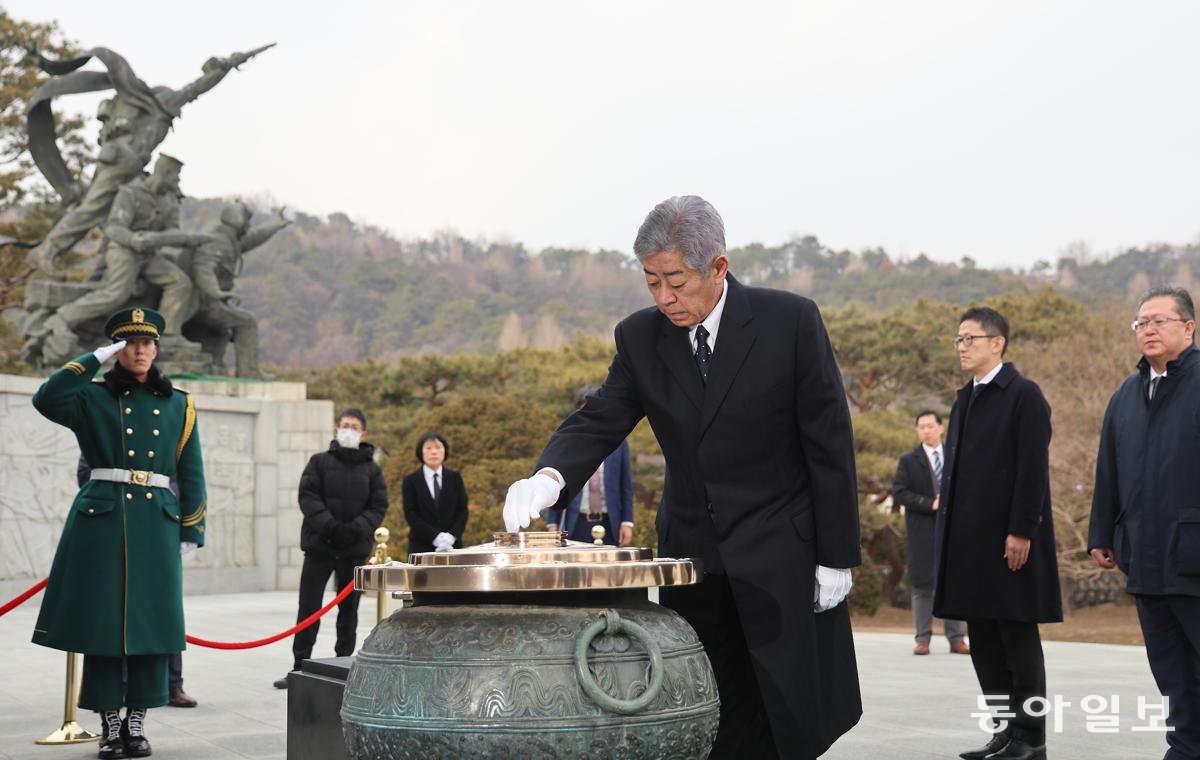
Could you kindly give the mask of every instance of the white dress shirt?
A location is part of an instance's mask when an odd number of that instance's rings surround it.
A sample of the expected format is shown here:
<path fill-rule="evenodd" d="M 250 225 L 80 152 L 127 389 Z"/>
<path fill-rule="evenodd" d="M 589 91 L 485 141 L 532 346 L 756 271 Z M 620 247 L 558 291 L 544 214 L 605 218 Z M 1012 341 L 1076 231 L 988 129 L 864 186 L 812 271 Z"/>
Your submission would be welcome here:
<path fill-rule="evenodd" d="M 943 447 L 940 443 L 937 447 L 931 447 L 923 443 L 921 444 L 929 461 L 931 469 L 933 468 L 933 456 L 934 452 L 937 452 L 938 456 L 943 464 L 943 467 L 945 461 Z"/>
<path fill-rule="evenodd" d="M 719 326 L 728 291 L 726 283 L 722 280 L 722 293 L 716 305 L 705 319 L 696 325 L 689 329 L 688 335 L 693 355 L 698 348 L 696 335 L 699 326 L 703 325 L 708 332 L 708 344 L 710 351 L 715 352 L 715 345 Z"/>
<path fill-rule="evenodd" d="M 989 383 L 994 379 L 1004 366 L 1004 362 L 1001 362 L 984 376 L 982 379 L 975 379 L 973 387 Z"/>
<path fill-rule="evenodd" d="M 438 476 L 440 487 L 444 489 L 445 485 L 443 469 L 440 465 L 436 470 L 431 469 L 426 465 L 422 466 L 424 478 L 431 496 L 436 497 L 434 491 L 434 474 Z"/>
<path fill-rule="evenodd" d="M 590 479 L 584 482 L 581 490 L 580 511 L 583 515 L 587 515 L 589 511 L 590 485 Z M 601 479 L 601 503 L 603 512 L 607 513 L 607 495 L 604 491 L 603 480 L 604 465 L 603 461 L 595 474 Z"/>

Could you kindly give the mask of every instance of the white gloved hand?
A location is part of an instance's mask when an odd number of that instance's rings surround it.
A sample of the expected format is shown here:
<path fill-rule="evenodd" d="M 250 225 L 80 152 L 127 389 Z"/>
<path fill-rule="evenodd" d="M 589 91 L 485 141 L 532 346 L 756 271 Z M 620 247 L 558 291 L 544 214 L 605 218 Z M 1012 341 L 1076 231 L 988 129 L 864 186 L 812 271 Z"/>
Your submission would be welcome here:
<path fill-rule="evenodd" d="M 451 549 L 455 543 L 455 539 L 453 535 L 445 532 L 443 532 L 436 535 L 432 543 L 433 543 L 436 551 L 447 551 Z"/>
<path fill-rule="evenodd" d="M 814 611 L 818 613 L 832 609 L 840 604 L 848 595 L 852 586 L 852 574 L 850 569 L 830 568 L 818 565 L 815 572 Z"/>
<path fill-rule="evenodd" d="M 508 490 L 503 515 L 507 532 L 516 532 L 522 528 L 527 528 L 540 513 L 556 503 L 563 486 L 553 475 L 539 473 L 530 478 L 515 481 Z"/>
<path fill-rule="evenodd" d="M 198 548 L 198 544 L 193 542 L 181 541 L 180 544 L 180 556 L 185 555 L 194 550 Z"/>
<path fill-rule="evenodd" d="M 126 340 L 121 340 L 110 345 L 102 346 L 94 350 L 93 354 L 101 364 L 102 364 L 117 353 L 126 346 Z"/>

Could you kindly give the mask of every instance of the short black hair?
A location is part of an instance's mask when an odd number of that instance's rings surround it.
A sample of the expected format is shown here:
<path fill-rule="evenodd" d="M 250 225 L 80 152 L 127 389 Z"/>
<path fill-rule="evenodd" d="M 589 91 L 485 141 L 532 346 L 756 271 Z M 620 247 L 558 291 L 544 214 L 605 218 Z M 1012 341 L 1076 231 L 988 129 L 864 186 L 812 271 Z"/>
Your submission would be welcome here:
<path fill-rule="evenodd" d="M 999 312 L 989 307 L 978 306 L 969 308 L 962 313 L 958 319 L 959 324 L 968 320 L 977 321 L 987 334 L 1004 338 L 1004 343 L 1001 354 L 1003 356 L 1007 349 L 1010 338 L 1010 329 L 1008 320 Z"/>
<path fill-rule="evenodd" d="M 1185 288 L 1173 286 L 1158 286 L 1150 289 L 1144 293 L 1138 302 L 1138 311 L 1149 299 L 1160 297 L 1169 297 L 1173 299 L 1179 316 L 1186 321 L 1193 321 L 1195 317 L 1195 310 L 1193 300 L 1189 293 Z"/>
<path fill-rule="evenodd" d="M 920 419 L 926 416 L 933 416 L 938 424 L 942 424 L 942 419 L 939 413 L 933 410 L 927 409 L 917 414 L 914 420 L 914 424 L 919 424 Z"/>
<path fill-rule="evenodd" d="M 364 431 L 367 429 L 367 421 L 364 413 L 360 408 L 347 408 L 341 411 L 337 418 L 338 423 L 342 419 L 348 417 L 356 419 L 361 423 Z"/>
<path fill-rule="evenodd" d="M 426 443 L 431 440 L 437 440 L 444 446 L 444 458 L 448 459 L 450 454 L 450 449 L 446 438 L 439 432 L 435 430 L 430 430 L 421 435 L 417 442 L 415 450 L 415 455 L 418 462 L 424 464 L 423 453 L 423 448 Z"/>

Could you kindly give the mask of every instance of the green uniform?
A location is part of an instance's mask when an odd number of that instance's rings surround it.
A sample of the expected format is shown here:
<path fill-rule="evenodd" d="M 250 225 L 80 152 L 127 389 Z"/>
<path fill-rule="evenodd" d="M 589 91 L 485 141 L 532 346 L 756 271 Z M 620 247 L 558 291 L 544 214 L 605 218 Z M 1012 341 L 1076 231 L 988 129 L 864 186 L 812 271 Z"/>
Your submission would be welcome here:
<path fill-rule="evenodd" d="M 168 396 L 141 386 L 114 394 L 105 383 L 91 381 L 101 364 L 90 352 L 58 369 L 34 395 L 33 405 L 44 417 L 72 429 L 91 468 L 116 468 L 175 476 L 180 494 L 178 500 L 168 488 L 95 480 L 86 483 L 74 499 L 59 542 L 33 637 L 34 643 L 62 650 L 107 657 L 167 654 L 185 649 L 180 542 L 205 543 L 205 479 L 192 397 L 177 389 Z"/>

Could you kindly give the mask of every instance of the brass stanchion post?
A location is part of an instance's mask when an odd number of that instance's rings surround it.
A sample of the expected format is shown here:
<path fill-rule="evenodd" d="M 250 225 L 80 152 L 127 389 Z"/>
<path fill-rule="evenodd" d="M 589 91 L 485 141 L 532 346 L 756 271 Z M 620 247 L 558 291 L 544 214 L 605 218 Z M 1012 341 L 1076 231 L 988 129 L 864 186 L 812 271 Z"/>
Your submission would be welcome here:
<path fill-rule="evenodd" d="M 78 695 L 77 662 L 78 654 L 67 652 L 66 681 L 66 691 L 64 701 L 64 709 L 63 722 L 60 728 L 44 738 L 34 741 L 40 745 L 73 744 L 95 741 L 100 738 L 98 734 L 94 734 L 82 728 L 76 721 Z"/>
<path fill-rule="evenodd" d="M 369 564 L 380 565 L 392 562 L 387 553 L 387 544 L 390 533 L 385 527 L 379 527 L 374 534 L 376 544 L 373 556 L 369 559 Z M 377 622 L 382 621 L 387 615 L 388 602 L 386 592 L 382 589 L 377 592 Z"/>

